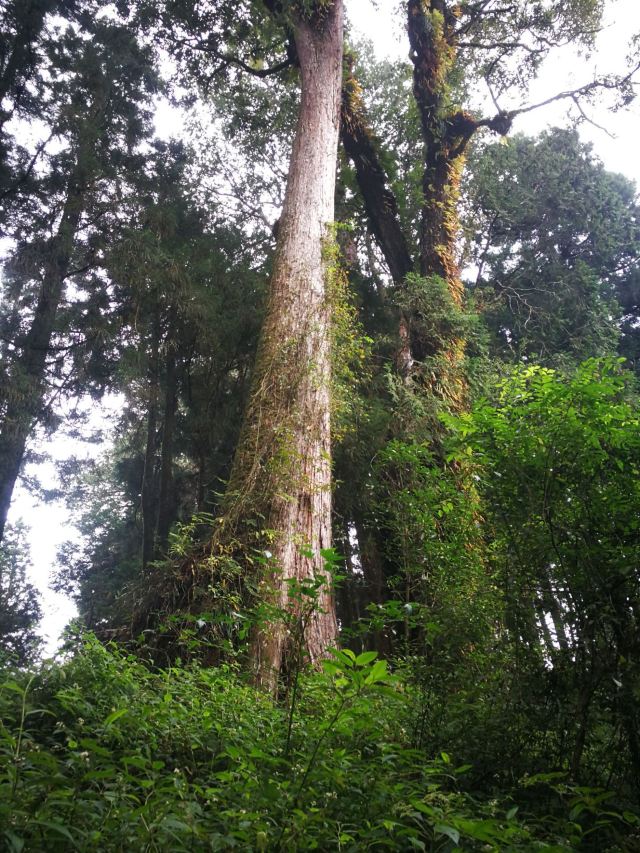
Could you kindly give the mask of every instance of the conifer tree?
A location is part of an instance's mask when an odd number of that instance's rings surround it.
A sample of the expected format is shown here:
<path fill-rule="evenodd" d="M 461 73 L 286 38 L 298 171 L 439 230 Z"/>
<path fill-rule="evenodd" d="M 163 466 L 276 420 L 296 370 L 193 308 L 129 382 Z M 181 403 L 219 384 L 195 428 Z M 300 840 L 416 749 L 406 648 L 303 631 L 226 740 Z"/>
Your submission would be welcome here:
<path fill-rule="evenodd" d="M 0 540 L 29 435 L 42 410 L 51 342 L 59 309 L 70 276 L 95 264 L 95 248 L 88 239 L 89 210 L 99 223 L 109 191 L 113 193 L 128 158 L 147 129 L 146 98 L 157 86 L 148 55 L 137 46 L 133 33 L 121 25 L 98 20 L 92 23 L 89 33 L 68 27 L 58 42 L 49 43 L 48 95 L 53 105 L 44 114 L 51 122 L 51 133 L 63 142 L 63 150 L 50 158 L 50 169 L 39 182 L 39 195 L 46 203 L 28 209 L 28 215 L 14 222 L 11 233 L 18 244 L 10 263 L 8 292 L 13 298 L 4 317 L 5 328 L 13 328 L 13 337 L 5 342 L 3 365 L 7 390 L 0 400 Z M 27 328 L 21 314 L 25 307 L 32 315 Z"/>

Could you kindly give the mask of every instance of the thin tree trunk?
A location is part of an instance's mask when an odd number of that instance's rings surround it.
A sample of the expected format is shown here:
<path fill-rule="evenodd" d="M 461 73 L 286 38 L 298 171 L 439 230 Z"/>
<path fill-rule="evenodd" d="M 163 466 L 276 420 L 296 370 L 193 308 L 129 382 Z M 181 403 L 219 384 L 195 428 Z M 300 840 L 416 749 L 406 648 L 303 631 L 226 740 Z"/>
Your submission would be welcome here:
<path fill-rule="evenodd" d="M 172 317 L 167 337 L 166 350 L 165 399 L 164 403 L 158 508 L 157 541 L 157 550 L 159 555 L 166 550 L 169 532 L 173 518 L 173 474 L 174 440 L 176 413 L 176 394 L 177 384 L 176 361 L 175 321 Z"/>
<path fill-rule="evenodd" d="M 367 525 L 364 519 L 360 518 L 355 521 L 360 553 L 360 558 L 368 595 L 368 602 L 382 606 L 388 597 L 388 590 L 384 567 L 384 557 L 382 551 L 380 539 L 380 532 Z M 392 650 L 389 636 L 386 629 L 382 628 L 372 632 L 373 647 L 378 651 L 381 657 L 388 657 Z"/>
<path fill-rule="evenodd" d="M 550 579 L 545 571 L 541 578 L 542 597 L 545 610 L 550 613 L 558 646 L 564 651 L 568 651 L 569 646 L 567 640 L 561 608 L 552 588 Z"/>
<path fill-rule="evenodd" d="M 333 219 L 342 67 L 343 21 L 342 0 L 336 0 L 330 7 L 318 9 L 310 19 L 295 21 L 294 36 L 301 69 L 301 104 L 292 154 L 267 307 L 254 372 L 252 390 L 226 496 L 227 531 L 236 536 L 245 519 L 258 519 L 264 532 L 259 544 L 272 555 L 268 572 L 262 583 L 263 599 L 278 608 L 298 610 L 288 596 L 291 581 L 303 581 L 324 571 L 320 550 L 331 546 L 330 346 L 331 318 L 327 241 L 331 239 L 330 224 Z M 274 618 L 254 632 L 251 656 L 256 684 L 274 692 L 285 652 L 287 633 L 282 619 Z M 318 589 L 317 609 L 306 627 L 305 641 L 310 661 L 317 661 L 336 640 L 337 628 L 333 595 L 328 581 Z M 312 557 L 302 554 L 309 547 Z"/>
<path fill-rule="evenodd" d="M 0 543 L 3 536 L 12 496 L 24 454 L 27 440 L 42 403 L 43 387 L 46 363 L 57 312 L 61 299 L 74 245 L 74 238 L 78 228 L 83 208 L 83 193 L 76 180 L 71 179 L 70 188 L 56 235 L 50 240 L 45 261 L 43 278 L 31 326 L 22 346 L 22 353 L 16 360 L 10 379 L 11 390 L 0 429 Z"/>
<path fill-rule="evenodd" d="M 160 323 L 160 309 L 157 293 L 152 326 L 152 335 L 148 369 L 147 431 L 141 493 L 142 537 L 142 566 L 143 572 L 154 556 L 157 513 L 156 488 L 156 457 L 159 390 L 159 371 Z"/>

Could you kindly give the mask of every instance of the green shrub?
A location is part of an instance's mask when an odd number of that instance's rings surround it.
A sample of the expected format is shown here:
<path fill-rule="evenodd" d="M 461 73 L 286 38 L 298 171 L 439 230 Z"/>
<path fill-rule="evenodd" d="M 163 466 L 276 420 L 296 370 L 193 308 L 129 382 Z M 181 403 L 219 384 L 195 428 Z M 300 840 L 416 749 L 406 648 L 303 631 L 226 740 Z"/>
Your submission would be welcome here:
<path fill-rule="evenodd" d="M 458 767 L 446 753 L 434 759 L 410 745 L 411 689 L 388 673 L 386 664 L 371 653 L 336 652 L 320 673 L 303 673 L 298 703 L 291 718 L 287 699 L 278 705 L 245 684 L 233 668 L 205 669 L 193 666 L 151 672 L 141 662 L 89 638 L 63 663 L 48 663 L 30 674 L 4 672 L 0 694 L 0 835 L 7 851 L 17 851 L 347 850 L 573 850 L 588 829 L 606 831 L 606 838 L 622 837 L 636 817 L 619 815 L 606 797 L 599 802 L 596 792 L 562 790 L 555 779 L 556 817 L 534 818 L 531 809 L 519 811 L 511 797 L 486 801 L 462 790 L 467 768 Z"/>

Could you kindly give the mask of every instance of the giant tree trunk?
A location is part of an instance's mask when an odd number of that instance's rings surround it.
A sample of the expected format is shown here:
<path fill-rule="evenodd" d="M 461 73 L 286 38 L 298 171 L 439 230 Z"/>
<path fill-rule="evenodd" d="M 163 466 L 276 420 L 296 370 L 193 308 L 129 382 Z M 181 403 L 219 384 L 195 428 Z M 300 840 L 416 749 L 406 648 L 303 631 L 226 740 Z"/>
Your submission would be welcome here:
<path fill-rule="evenodd" d="M 56 234 L 49 242 L 42 281 L 32 323 L 21 347 L 22 352 L 10 372 L 11 389 L 0 426 L 0 543 L 2 539 L 13 492 L 25 451 L 26 442 L 41 406 L 47 355 L 49 351 L 56 315 L 63 292 L 65 279 L 68 274 L 75 236 L 81 218 L 83 201 L 82 191 L 76 180 L 72 178 L 61 221 Z"/>
<path fill-rule="evenodd" d="M 330 350 L 331 320 L 327 242 L 331 239 L 330 224 L 333 218 L 341 85 L 343 30 L 342 0 L 335 0 L 331 7 L 319 9 L 309 19 L 295 21 L 294 34 L 301 72 L 301 101 L 265 318 L 255 364 L 252 390 L 226 496 L 226 528 L 248 548 L 252 546 L 245 521 L 257 521 L 262 533 L 252 545 L 268 552 L 268 573 L 262 580 L 262 598 L 277 608 L 299 610 L 288 597 L 291 579 L 302 581 L 324 571 L 320 550 L 331 546 Z M 283 621 L 275 617 L 256 630 L 252 646 L 252 662 L 256 684 L 274 691 L 285 653 L 287 632 Z M 305 641 L 310 661 L 317 661 L 336 640 L 337 628 L 333 596 L 328 581 L 318 590 L 318 607 L 306 626 Z"/>

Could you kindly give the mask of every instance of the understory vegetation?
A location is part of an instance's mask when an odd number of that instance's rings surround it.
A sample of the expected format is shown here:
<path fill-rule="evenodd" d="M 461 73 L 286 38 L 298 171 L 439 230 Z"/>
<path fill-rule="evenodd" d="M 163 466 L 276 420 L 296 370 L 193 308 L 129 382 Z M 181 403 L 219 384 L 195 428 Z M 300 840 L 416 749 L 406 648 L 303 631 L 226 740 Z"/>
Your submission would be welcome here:
<path fill-rule="evenodd" d="M 216 610 L 171 615 L 122 647 L 82 632 L 70 633 L 59 659 L 24 670 L 5 662 L 1 685 L 0 819 L 7 850 L 348 849 L 634 851 L 640 841 L 640 818 L 637 806 L 637 669 L 633 615 L 622 603 L 635 597 L 638 549 L 639 419 L 620 360 L 585 362 L 570 382 L 548 368 L 522 368 L 500 383 L 494 398 L 451 422 L 446 467 L 437 467 L 427 447 L 394 440 L 379 459 L 382 483 L 394 482 L 397 494 L 385 521 L 389 551 L 406 555 L 405 574 L 389 581 L 390 594 L 345 627 L 342 650 L 330 650 L 319 671 L 310 670 L 303 654 L 303 624 L 317 606 L 318 583 L 290 586 L 288 600 L 302 605 L 276 614 L 260 605 L 242 612 L 233 585 L 218 587 Z M 257 621 L 281 619 L 293 641 L 277 701 L 252 687 L 247 672 L 248 637 Z M 335 552 L 325 552 L 325 568 L 343 584 L 347 581 Z M 194 529 L 173 533 L 175 559 Z M 376 643 L 390 650 L 388 661 L 367 648 Z"/>
<path fill-rule="evenodd" d="M 562 771 L 527 774 L 516 780 L 505 768 L 463 764 L 458 755 L 433 751 L 424 718 L 428 696 L 400 672 L 392 676 L 372 652 L 356 656 L 345 650 L 328 658 L 324 674 L 306 674 L 299 680 L 297 701 L 276 704 L 250 687 L 233 667 L 183 666 L 152 672 L 140 661 L 88 638 L 70 644 L 68 662 L 45 666 L 28 680 L 5 677 L 2 687 L 2 764 L 0 812 L 6 850 L 248 850 L 409 849 L 436 851 L 467 850 L 637 850 L 638 816 L 609 791 L 571 783 Z M 477 750 L 478 724 L 467 730 L 469 750 Z"/>

